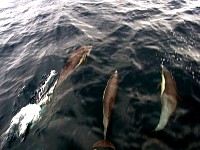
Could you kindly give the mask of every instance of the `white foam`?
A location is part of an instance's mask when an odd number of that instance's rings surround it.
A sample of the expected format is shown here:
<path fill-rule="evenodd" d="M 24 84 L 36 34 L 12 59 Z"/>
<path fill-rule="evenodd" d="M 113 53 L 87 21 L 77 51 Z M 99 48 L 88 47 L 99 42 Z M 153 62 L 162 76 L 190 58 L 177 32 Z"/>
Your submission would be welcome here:
<path fill-rule="evenodd" d="M 14 117 L 11 122 L 11 124 L 7 131 L 11 130 L 12 127 L 16 125 L 18 125 L 19 135 L 20 136 L 24 134 L 26 130 L 29 123 L 32 123 L 38 120 L 40 116 L 40 111 L 41 109 L 39 105 L 35 104 L 29 104 L 27 105 L 20 110 L 21 111 L 17 113 Z"/>
<path fill-rule="evenodd" d="M 44 105 L 50 101 L 55 87 L 57 83 L 57 79 L 54 84 L 49 90 L 43 97 L 38 104 L 38 105 L 43 106 Z"/>
<path fill-rule="evenodd" d="M 50 87 L 57 74 L 58 73 L 54 70 L 51 70 L 50 74 L 46 80 L 44 84 L 37 89 L 36 103 L 39 103 L 43 98 L 44 100 L 44 96 L 48 93 L 48 90 Z"/>
<path fill-rule="evenodd" d="M 3 147 L 6 142 L 14 137 L 15 138 L 19 138 L 23 139 L 27 130 L 27 127 L 31 124 L 35 123 L 37 121 L 41 118 L 40 113 L 43 105 L 44 105 L 51 100 L 51 97 L 53 93 L 57 81 L 52 85 L 53 82 L 57 74 L 58 73 L 54 70 L 51 70 L 50 74 L 43 85 L 37 89 L 37 99 L 35 104 L 29 104 L 22 108 L 21 109 L 12 119 L 9 127 L 1 136 L 1 145 L 0 149 Z"/>
<path fill-rule="evenodd" d="M 21 137 L 23 139 L 24 136 L 27 128 L 29 124 L 33 123 L 39 119 L 40 118 L 40 114 L 41 108 L 39 105 L 35 104 L 29 104 L 24 107 L 12 118 L 11 123 L 9 127 L 1 136 L 2 140 L 2 144 L 1 147 L 3 147 L 6 141 L 13 138 L 17 138 Z"/>

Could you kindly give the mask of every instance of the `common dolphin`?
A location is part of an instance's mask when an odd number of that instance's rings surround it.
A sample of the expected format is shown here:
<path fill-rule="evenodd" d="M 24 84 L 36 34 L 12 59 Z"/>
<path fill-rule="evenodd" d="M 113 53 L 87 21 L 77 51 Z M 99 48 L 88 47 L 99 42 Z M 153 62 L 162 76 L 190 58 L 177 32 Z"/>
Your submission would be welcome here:
<path fill-rule="evenodd" d="M 79 48 L 70 54 L 68 60 L 65 64 L 64 68 L 61 70 L 60 75 L 57 82 L 55 89 L 65 80 L 66 80 L 69 75 L 83 62 L 90 53 L 90 52 L 92 48 L 92 46 L 83 46 Z"/>
<path fill-rule="evenodd" d="M 155 129 L 155 131 L 163 130 L 166 125 L 170 116 L 172 115 L 176 108 L 177 104 L 177 102 L 180 98 L 177 92 L 177 88 L 175 80 L 171 73 L 165 66 L 161 65 L 162 70 L 162 74 L 161 91 L 161 101 L 162 107 L 161 114 L 160 118 L 159 123 Z"/>
<path fill-rule="evenodd" d="M 118 76 L 117 69 L 112 76 L 110 78 L 107 83 L 107 85 L 104 91 L 103 98 L 103 116 L 104 134 L 104 139 L 96 142 L 93 146 L 93 149 L 100 148 L 111 148 L 115 150 L 115 146 L 110 142 L 106 139 L 107 130 L 110 120 L 112 111 L 117 94 L 118 84 Z"/>

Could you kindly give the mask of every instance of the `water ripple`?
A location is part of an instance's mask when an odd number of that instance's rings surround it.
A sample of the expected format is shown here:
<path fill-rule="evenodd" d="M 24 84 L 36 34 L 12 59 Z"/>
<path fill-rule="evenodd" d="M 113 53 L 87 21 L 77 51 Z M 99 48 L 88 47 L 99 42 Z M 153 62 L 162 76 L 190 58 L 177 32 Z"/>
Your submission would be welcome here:
<path fill-rule="evenodd" d="M 86 150 L 91 149 L 92 145 L 101 138 L 103 129 L 102 120 L 102 97 L 106 83 L 113 71 L 117 69 L 119 73 L 119 91 L 112 117 L 108 137 L 115 145 L 117 149 L 193 149 L 198 149 L 200 136 L 199 130 L 200 84 L 200 16 L 200 0 L 185 1 L 169 0 L 164 1 L 156 0 L 143 0 L 139 1 L 125 0 L 103 0 L 97 1 L 85 0 L 77 1 L 27 0 L 9 0 L 1 3 L 0 10 L 0 72 L 0 131 L 1 135 L 7 129 L 12 118 L 23 107 L 29 103 L 34 103 L 34 92 L 51 69 L 60 72 L 71 51 L 82 45 L 93 45 L 93 49 L 89 58 L 65 82 L 65 86 L 60 94 L 46 107 L 43 118 L 39 124 L 29 132 L 26 140 L 22 142 L 13 140 L 8 145 L 7 149 L 61 149 Z M 161 63 L 167 66 L 176 80 L 179 93 L 183 100 L 178 105 L 177 111 L 170 119 L 169 123 L 163 131 L 156 133 L 151 132 L 156 126 L 159 120 L 161 105 L 159 84 L 161 80 Z"/>

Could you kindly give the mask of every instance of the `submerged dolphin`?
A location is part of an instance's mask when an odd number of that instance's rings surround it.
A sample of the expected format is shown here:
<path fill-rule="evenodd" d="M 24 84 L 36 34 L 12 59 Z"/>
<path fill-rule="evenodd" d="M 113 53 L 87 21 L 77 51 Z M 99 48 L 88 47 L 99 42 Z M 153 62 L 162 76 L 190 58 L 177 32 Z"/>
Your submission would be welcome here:
<path fill-rule="evenodd" d="M 62 69 L 56 85 L 55 89 L 65 80 L 66 80 L 69 75 L 83 62 L 90 53 L 90 52 L 92 48 L 92 46 L 83 46 L 79 48 L 70 54 L 68 60 L 65 65 L 63 69 Z"/>
<path fill-rule="evenodd" d="M 104 91 L 103 98 L 103 117 L 104 133 L 104 140 L 99 141 L 97 142 L 93 145 L 93 149 L 98 148 L 111 148 L 115 150 L 115 146 L 110 142 L 106 139 L 107 130 L 111 116 L 112 109 L 114 105 L 115 100 L 117 95 L 118 83 L 118 76 L 117 69 L 115 72 L 110 78 L 107 83 L 107 85 Z"/>
<path fill-rule="evenodd" d="M 176 82 L 171 73 L 165 66 L 161 65 L 162 70 L 162 74 L 161 91 L 161 99 L 162 107 L 161 114 L 160 118 L 159 123 L 155 129 L 155 131 L 158 131 L 163 129 L 166 125 L 170 116 L 172 115 L 176 108 L 177 104 L 177 102 L 180 98 L 177 92 Z"/>

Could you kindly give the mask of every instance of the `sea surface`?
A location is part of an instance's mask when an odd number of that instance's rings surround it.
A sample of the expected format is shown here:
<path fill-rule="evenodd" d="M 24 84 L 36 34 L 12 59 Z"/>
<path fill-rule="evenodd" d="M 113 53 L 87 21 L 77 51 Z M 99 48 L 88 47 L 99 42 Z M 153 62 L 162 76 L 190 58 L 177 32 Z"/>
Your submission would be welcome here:
<path fill-rule="evenodd" d="M 2 149 L 11 150 L 90 150 L 96 141 L 103 139 L 102 108 L 102 98 L 107 81 L 117 68 L 119 76 L 119 88 L 109 127 L 108 138 L 115 146 L 117 150 L 162 150 L 166 149 L 177 150 L 200 150 L 200 0 L 142 0 L 138 1 L 128 0 L 64 0 L 5 0 L 0 2 L 0 128 L 1 142 L 4 141 Z M 68 77 L 62 90 L 41 108 L 36 103 L 36 97 L 38 89 L 47 82 L 52 70 L 59 74 L 70 53 L 84 45 L 89 45 L 93 46 L 91 53 L 83 63 Z M 181 98 L 174 113 L 170 118 L 166 127 L 157 133 L 153 131 L 158 124 L 161 111 L 160 89 L 161 77 L 161 63 L 168 68 L 176 81 L 178 92 Z M 23 120 L 27 114 L 34 113 L 34 119 L 30 119 L 26 124 L 26 130 L 21 138 L 22 131 L 18 131 L 21 127 L 19 123 L 15 125 L 9 134 L 5 134 L 16 118 L 18 122 Z"/>

